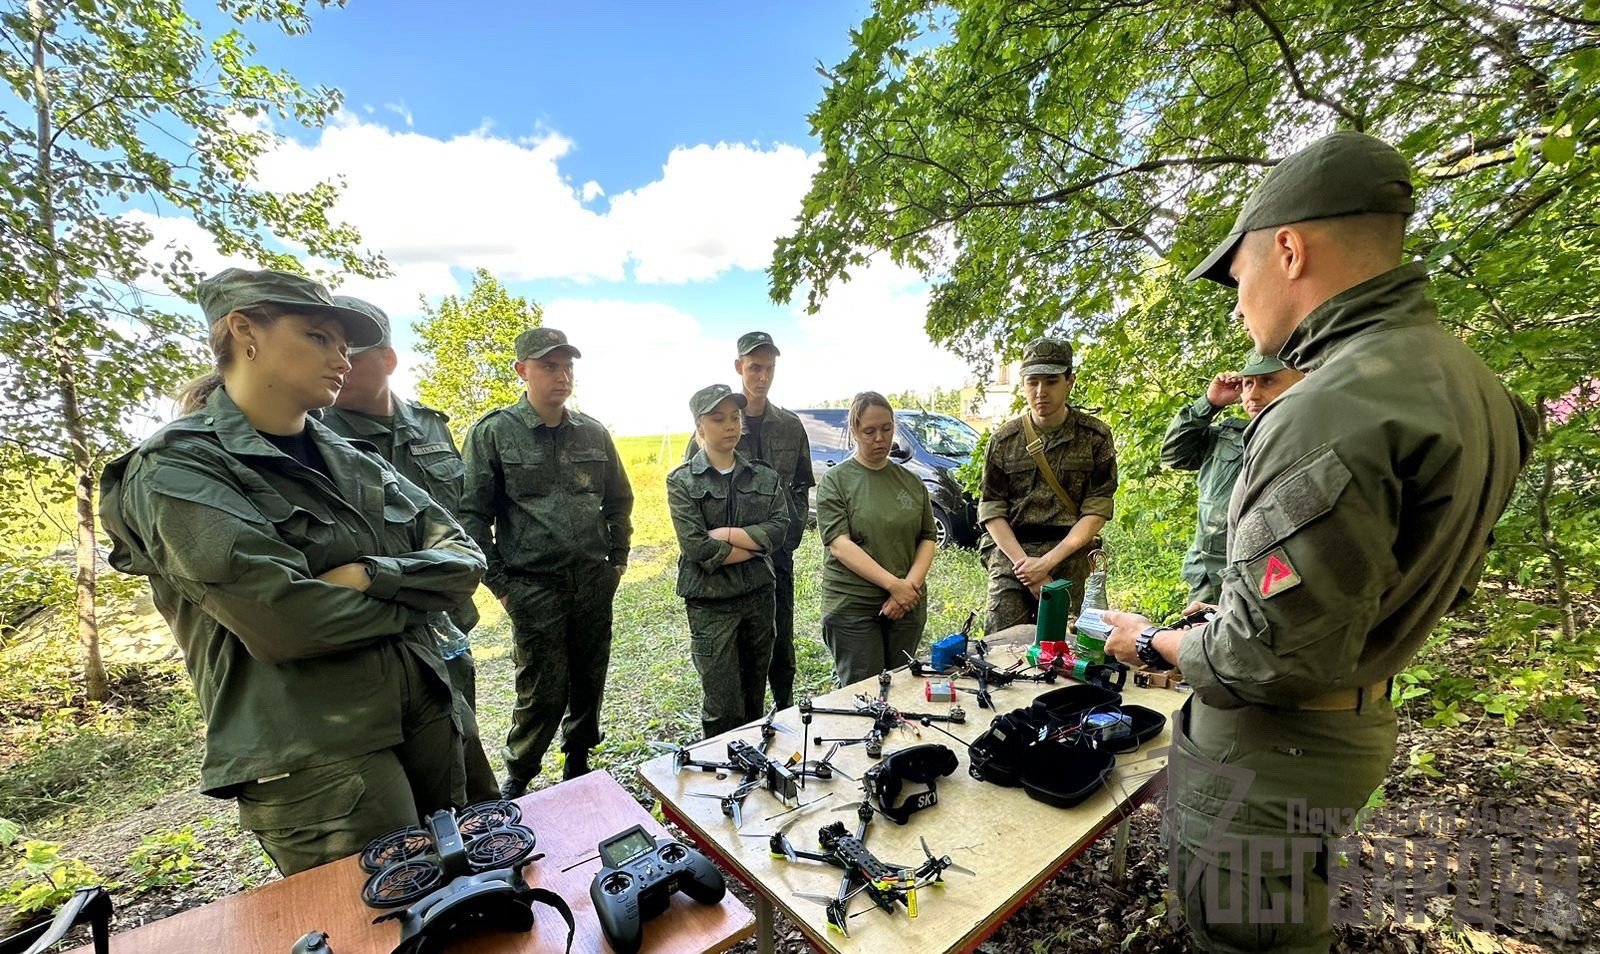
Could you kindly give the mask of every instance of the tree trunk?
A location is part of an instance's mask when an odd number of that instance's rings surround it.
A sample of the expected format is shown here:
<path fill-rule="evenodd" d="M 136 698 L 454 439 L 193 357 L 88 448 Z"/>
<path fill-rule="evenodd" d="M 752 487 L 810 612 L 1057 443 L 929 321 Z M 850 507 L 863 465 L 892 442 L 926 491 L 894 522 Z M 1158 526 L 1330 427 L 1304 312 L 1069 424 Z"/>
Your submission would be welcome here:
<path fill-rule="evenodd" d="M 1576 640 L 1575 612 L 1567 582 L 1567 562 L 1550 518 L 1549 501 L 1555 479 L 1555 455 L 1544 453 L 1536 502 L 1536 512 L 1541 535 L 1541 546 L 1550 564 L 1552 582 L 1556 592 L 1563 634 L 1569 642 Z M 1539 438 L 1542 442 L 1547 436 L 1547 407 L 1542 397 L 1538 403 Z"/>
<path fill-rule="evenodd" d="M 76 506 L 76 581 L 75 604 L 76 628 L 82 652 L 85 692 L 90 701 L 105 701 L 109 696 L 107 675 L 100 652 L 95 600 L 96 568 L 93 453 L 83 424 L 76 385 L 77 368 L 67 343 L 60 274 L 52 257 L 46 264 L 51 285 L 45 307 L 52 330 L 50 349 L 55 362 L 58 391 L 74 469 Z M 54 250 L 56 227 L 51 157 L 51 100 L 45 65 L 45 38 L 51 27 L 38 0 L 28 0 L 28 13 L 33 32 L 33 72 L 37 125 L 37 144 L 39 229 L 47 248 Z"/>

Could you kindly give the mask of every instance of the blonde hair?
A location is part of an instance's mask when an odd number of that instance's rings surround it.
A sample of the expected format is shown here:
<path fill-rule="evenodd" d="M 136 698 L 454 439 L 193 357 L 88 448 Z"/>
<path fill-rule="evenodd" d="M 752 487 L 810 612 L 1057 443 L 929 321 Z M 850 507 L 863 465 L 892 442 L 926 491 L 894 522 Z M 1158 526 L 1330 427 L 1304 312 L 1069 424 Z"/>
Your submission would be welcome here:
<path fill-rule="evenodd" d="M 218 318 L 212 323 L 209 334 L 209 346 L 214 358 L 214 368 L 188 382 L 178 393 L 177 400 L 181 412 L 186 414 L 202 408 L 210 396 L 223 382 L 223 373 L 234 361 L 232 336 L 228 320 L 233 314 L 238 314 L 257 327 L 269 326 L 290 313 L 290 310 L 274 304 L 262 303 L 237 308 Z"/>
<path fill-rule="evenodd" d="M 880 393 L 873 391 L 864 391 L 855 395 L 850 406 L 848 416 L 848 426 L 853 431 L 857 429 L 861 417 L 869 407 L 881 407 L 889 411 L 893 417 L 894 409 L 888 400 Z"/>

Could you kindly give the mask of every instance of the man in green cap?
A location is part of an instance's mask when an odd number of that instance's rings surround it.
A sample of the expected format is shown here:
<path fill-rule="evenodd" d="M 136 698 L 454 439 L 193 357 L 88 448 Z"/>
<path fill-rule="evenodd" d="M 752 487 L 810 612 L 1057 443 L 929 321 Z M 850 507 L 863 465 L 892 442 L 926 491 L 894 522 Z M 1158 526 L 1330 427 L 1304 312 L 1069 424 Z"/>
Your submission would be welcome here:
<path fill-rule="evenodd" d="M 785 539 L 776 542 L 768 555 L 775 578 L 775 636 L 768 678 L 774 704 L 781 709 L 791 706 L 796 669 L 794 637 L 794 553 L 802 539 L 809 511 L 808 490 L 815 484 L 808 437 L 797 415 L 768 401 L 780 351 L 769 334 L 754 330 L 739 337 L 734 370 L 739 374 L 744 405 L 739 450 L 745 457 L 766 463 L 780 475 L 791 512 Z M 685 451 L 684 462 L 691 460 L 700 447 L 696 438 L 692 437 Z"/>
<path fill-rule="evenodd" d="M 335 404 L 322 412 L 322 424 L 361 447 L 374 447 L 378 455 L 428 494 L 458 520 L 464 466 L 446 424 L 449 419 L 444 413 L 392 394 L 388 383 L 399 362 L 392 345 L 388 314 L 370 302 L 352 296 L 336 295 L 335 304 L 369 315 L 384 331 L 377 344 L 349 348 L 350 369 Z M 467 636 L 478 621 L 477 607 L 469 598 L 448 615 L 453 627 L 441 627 L 444 641 L 440 648 L 461 702 L 458 716 L 462 724 L 468 798 L 475 802 L 498 798 L 498 785 L 482 744 L 476 716 L 476 680 L 475 663 Z"/>
<path fill-rule="evenodd" d="M 534 327 L 517 336 L 515 369 L 527 390 L 514 404 L 488 413 L 469 429 L 463 447 L 466 470 L 461 506 L 462 524 L 484 550 L 489 565 L 484 582 L 507 609 L 512 621 L 517 696 L 506 746 L 506 776 L 501 787 L 502 797 L 518 797 L 537 774 L 559 722 L 565 756 L 564 779 L 589 772 L 589 751 L 601 741 L 600 712 L 612 638 L 612 602 L 629 557 L 633 493 L 613 441 L 599 421 L 565 407 L 574 385 L 574 359 L 582 356 L 560 330 Z"/>
<path fill-rule="evenodd" d="M 1074 382 L 1072 345 L 1062 338 L 1043 336 L 1025 347 L 1021 370 L 1027 411 L 992 432 L 985 456 L 977 518 L 987 533 L 979 548 L 985 556 L 989 576 L 986 632 L 995 633 L 1007 627 L 1035 621 L 1040 588 L 1054 579 L 1070 579 L 1070 614 L 1078 613 L 1089 571 L 1088 554 L 1099 530 L 1111 519 L 1117 482 L 1116 453 L 1110 429 L 1103 422 L 1067 404 Z"/>
<path fill-rule="evenodd" d="M 1305 375 L 1285 367 L 1279 359 L 1254 353 L 1240 372 L 1219 374 L 1212 380 L 1205 395 L 1179 411 L 1166 433 L 1161 452 L 1164 465 L 1179 470 L 1198 470 L 1198 526 L 1183 566 L 1183 577 L 1190 585 L 1190 600 L 1215 604 L 1220 594 L 1222 571 L 1226 562 L 1227 507 L 1240 471 L 1247 425 L 1268 405 Z M 1216 417 L 1223 409 L 1234 404 L 1242 404 L 1247 417 Z"/>
<path fill-rule="evenodd" d="M 736 450 L 744 433 L 740 418 L 748 398 L 719 383 L 699 390 L 689 401 L 700 450 L 666 476 L 668 504 L 679 545 L 677 593 L 684 600 L 690 628 L 690 653 L 702 686 L 702 727 L 706 739 L 760 718 L 774 640 L 774 575 L 770 554 L 785 541 L 793 507 L 789 487 L 771 467 Z"/>
<path fill-rule="evenodd" d="M 1162 630 L 1135 614 L 1111 613 L 1107 652 L 1126 662 L 1181 669 L 1194 692 L 1174 720 L 1168 795 L 1169 866 L 1194 945 L 1206 951 L 1327 951 L 1330 941 L 1327 846 L 1318 837 L 1290 836 L 1289 805 L 1299 799 L 1326 811 L 1355 812 L 1382 782 L 1395 748 L 1397 729 L 1389 688 L 1443 616 L 1473 591 L 1498 520 L 1531 449 L 1530 415 L 1476 355 L 1438 323 L 1422 263 L 1404 262 L 1404 222 L 1414 208 L 1409 166 L 1391 146 L 1367 135 L 1342 131 L 1319 140 L 1275 166 L 1251 195 L 1226 239 L 1190 274 L 1237 287 L 1238 311 L 1257 349 L 1310 375 L 1255 418 L 1228 516 L 1228 557 L 1217 618 L 1207 626 Z"/>

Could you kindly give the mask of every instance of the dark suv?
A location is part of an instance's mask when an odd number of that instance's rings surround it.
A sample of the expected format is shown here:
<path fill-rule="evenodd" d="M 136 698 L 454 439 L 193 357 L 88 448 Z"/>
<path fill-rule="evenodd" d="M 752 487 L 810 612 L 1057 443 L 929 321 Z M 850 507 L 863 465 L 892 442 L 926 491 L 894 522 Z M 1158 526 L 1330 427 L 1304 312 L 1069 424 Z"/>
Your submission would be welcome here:
<path fill-rule="evenodd" d="M 974 546 L 982 532 L 976 521 L 976 502 L 963 491 L 954 471 L 969 459 L 980 435 L 959 419 L 948 415 L 917 411 L 896 411 L 896 438 L 889 456 L 924 481 L 929 490 L 940 546 Z M 823 473 L 852 455 L 852 444 L 847 423 L 847 409 L 794 409 L 807 431 L 815 476 L 820 480 Z M 813 488 L 811 513 L 815 516 L 815 492 Z"/>

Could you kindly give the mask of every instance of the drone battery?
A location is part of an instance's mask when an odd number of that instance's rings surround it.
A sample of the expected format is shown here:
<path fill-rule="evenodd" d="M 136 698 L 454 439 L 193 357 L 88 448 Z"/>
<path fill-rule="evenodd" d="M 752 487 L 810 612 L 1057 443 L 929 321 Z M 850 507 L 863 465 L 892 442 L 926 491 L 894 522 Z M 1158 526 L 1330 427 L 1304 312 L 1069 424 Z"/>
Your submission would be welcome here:
<path fill-rule="evenodd" d="M 956 656 L 966 653 L 967 638 L 964 634 L 956 633 L 945 637 L 932 645 L 930 662 L 933 669 L 941 671 L 945 671 L 955 668 L 958 664 Z"/>
<path fill-rule="evenodd" d="M 928 680 L 925 684 L 925 697 L 927 701 L 947 703 L 954 702 L 956 698 L 956 692 L 951 680 Z"/>

